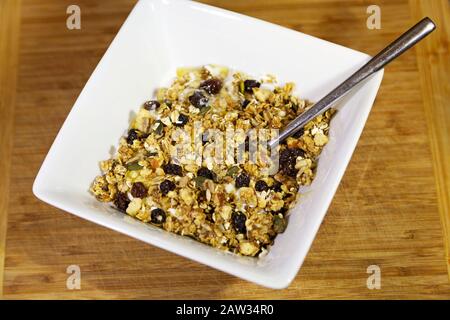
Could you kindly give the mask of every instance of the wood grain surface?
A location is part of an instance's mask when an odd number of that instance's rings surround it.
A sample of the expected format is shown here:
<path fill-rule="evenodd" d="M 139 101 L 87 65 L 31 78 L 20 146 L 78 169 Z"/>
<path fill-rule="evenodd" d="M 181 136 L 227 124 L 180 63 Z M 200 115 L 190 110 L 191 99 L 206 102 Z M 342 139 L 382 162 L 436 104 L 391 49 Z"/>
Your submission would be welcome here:
<path fill-rule="evenodd" d="M 426 39 L 423 45 L 417 47 L 418 61 L 424 104 L 433 157 L 438 195 L 438 199 L 444 236 L 448 269 L 450 278 L 450 110 L 449 106 L 450 98 L 450 52 L 449 48 L 450 34 L 450 1 L 440 1 L 410 0 L 413 17 L 418 19 L 424 15 L 430 16 L 439 27 L 437 35 Z"/>
<path fill-rule="evenodd" d="M 3 277 L 7 220 L 9 190 L 10 170 L 12 139 L 15 99 L 17 72 L 19 43 L 20 17 L 20 1 L 10 0 L 0 0 L 0 296 L 2 295 L 3 289 Z"/>
<path fill-rule="evenodd" d="M 444 176 L 442 170 L 448 170 L 448 164 L 436 164 L 450 158 L 440 148 L 447 140 L 440 136 L 448 127 L 448 111 L 441 110 L 448 98 L 448 58 L 448 39 L 444 33 L 436 32 L 426 47 L 408 52 L 388 67 L 374 106 L 357 148 L 325 219 L 301 270 L 289 288 L 282 290 L 266 289 L 151 246 L 70 215 L 37 200 L 31 191 L 33 180 L 52 142 L 81 89 L 134 4 L 132 0 L 76 0 L 82 11 L 82 30 L 68 30 L 65 24 L 66 8 L 75 1 L 23 0 L 21 6 L 21 22 L 18 78 L 12 137 L 13 145 L 9 175 L 6 246 L 3 295 L 7 299 L 28 298 L 163 299 L 167 298 L 322 299 L 327 298 L 382 299 L 421 298 L 450 299 L 450 291 L 444 235 L 448 235 L 442 226 L 448 227 L 448 175 Z M 213 0 L 205 2 L 292 28 L 372 55 L 425 13 L 438 15 L 438 28 L 445 28 L 448 37 L 449 16 L 439 12 L 440 7 L 424 5 L 427 1 L 387 0 L 383 1 L 339 0 L 282 0 L 238 1 Z M 370 30 L 366 28 L 367 8 L 371 4 L 380 5 L 382 15 L 381 30 Z M 66 289 L 66 267 L 74 264 L 81 267 L 81 290 Z M 381 270 L 381 290 L 369 290 L 366 285 L 369 265 L 378 265 Z M 444 113 L 436 116 L 437 109 Z"/>

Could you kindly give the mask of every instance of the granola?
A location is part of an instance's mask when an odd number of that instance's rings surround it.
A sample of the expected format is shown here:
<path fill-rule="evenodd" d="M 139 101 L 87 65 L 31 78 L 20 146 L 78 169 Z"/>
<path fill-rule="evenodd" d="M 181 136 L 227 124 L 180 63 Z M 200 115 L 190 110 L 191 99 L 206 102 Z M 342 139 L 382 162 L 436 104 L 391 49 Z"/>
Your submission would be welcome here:
<path fill-rule="evenodd" d="M 261 156 L 252 159 L 252 138 L 242 133 L 254 129 L 280 129 L 312 105 L 308 102 L 293 95 L 294 83 L 288 83 L 280 87 L 273 76 L 268 76 L 258 81 L 241 72 L 233 71 L 221 66 L 208 65 L 197 68 L 182 68 L 177 70 L 177 76 L 170 87 L 158 89 L 155 100 L 145 102 L 132 122 L 127 135 L 121 138 L 117 154 L 113 158 L 100 162 L 102 174 L 94 179 L 90 190 L 100 202 L 112 202 L 117 209 L 142 221 L 181 235 L 189 236 L 208 245 L 247 256 L 255 256 L 265 254 L 277 235 L 286 229 L 288 210 L 293 207 L 299 195 L 299 187 L 311 184 L 315 174 L 318 156 L 328 140 L 329 123 L 334 112 L 332 109 L 317 117 L 296 134 L 289 138 L 278 147 L 278 170 L 272 173 L 265 169 L 267 165 Z M 244 156 L 237 162 L 235 152 L 228 152 L 223 158 L 222 150 L 215 147 L 224 145 L 222 140 L 213 137 L 211 132 L 225 132 L 231 125 L 234 129 L 230 139 L 226 140 L 231 147 L 241 147 Z M 200 135 L 200 140 L 189 141 L 196 128 Z M 177 130 L 182 130 L 188 134 L 176 135 Z M 202 150 L 201 158 L 196 155 Z"/>

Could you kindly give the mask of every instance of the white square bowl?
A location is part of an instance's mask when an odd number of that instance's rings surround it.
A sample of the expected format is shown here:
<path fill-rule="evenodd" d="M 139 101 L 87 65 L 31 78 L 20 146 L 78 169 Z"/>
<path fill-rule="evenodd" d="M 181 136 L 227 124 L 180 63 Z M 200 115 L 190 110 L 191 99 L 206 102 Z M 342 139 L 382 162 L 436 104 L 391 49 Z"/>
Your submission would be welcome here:
<path fill-rule="evenodd" d="M 99 174 L 98 162 L 110 157 L 111 146 L 117 146 L 119 138 L 128 129 L 130 112 L 137 111 L 142 103 L 152 97 L 155 89 L 167 84 L 174 76 L 177 67 L 202 65 L 211 63 L 225 65 L 258 77 L 267 73 L 275 74 L 281 82 L 292 81 L 298 86 L 296 94 L 315 102 L 369 59 L 368 55 L 263 21 L 199 3 L 177 0 L 140 0 L 132 11 L 82 91 L 55 140 L 34 182 L 33 191 L 38 198 L 56 207 L 88 220 L 188 258 L 267 287 L 280 289 L 288 286 L 297 273 L 310 247 L 352 155 L 373 103 L 384 72 L 378 72 L 346 97 L 338 106 L 339 110 L 332 121 L 330 139 L 320 158 L 316 178 L 311 186 L 301 191 L 306 193 L 291 213 L 287 230 L 277 237 L 268 255 L 260 259 L 243 257 L 223 252 L 185 237 L 175 235 L 129 217 L 96 200 L 88 191 L 93 178 Z"/>

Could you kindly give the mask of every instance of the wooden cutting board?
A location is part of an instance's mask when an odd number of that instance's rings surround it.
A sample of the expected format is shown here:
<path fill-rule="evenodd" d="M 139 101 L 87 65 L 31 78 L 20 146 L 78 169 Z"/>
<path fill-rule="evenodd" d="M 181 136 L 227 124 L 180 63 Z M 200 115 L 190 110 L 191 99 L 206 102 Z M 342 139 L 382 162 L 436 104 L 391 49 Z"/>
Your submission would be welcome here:
<path fill-rule="evenodd" d="M 425 109 L 435 96 L 428 96 L 426 70 L 427 66 L 420 54 L 426 55 L 426 50 L 408 52 L 388 67 L 374 106 L 357 148 L 331 206 L 301 270 L 293 283 L 285 290 L 269 290 L 228 275 L 80 219 L 37 200 L 31 192 L 32 182 L 52 142 L 80 91 L 134 4 L 133 0 L 77 0 L 82 16 L 82 30 L 68 30 L 65 24 L 67 7 L 74 1 L 25 0 L 21 2 L 0 0 L 21 11 L 18 69 L 10 63 L 10 70 L 17 73 L 18 81 L 12 115 L 1 119 L 3 128 L 11 127 L 12 150 L 5 148 L 5 160 L 11 156 L 10 168 L 3 173 L 10 178 L 2 197 L 8 215 L 2 218 L 6 231 L 3 292 L 5 298 L 127 298 L 252 298 L 267 299 L 356 298 L 429 298 L 450 299 L 450 288 L 446 257 L 446 218 L 440 218 L 439 207 L 447 191 L 437 193 L 435 169 L 439 170 L 433 136 L 433 119 Z M 450 21 L 442 19 L 442 7 L 447 7 L 444 1 L 434 0 L 431 7 L 419 1 L 396 0 L 392 1 L 332 0 L 227 1 L 211 0 L 211 4 L 283 25 L 354 49 L 373 54 L 407 28 L 430 7 L 447 29 Z M 366 26 L 367 8 L 372 3 L 381 7 L 382 23 L 380 30 L 369 30 Z M 78 265 L 81 270 L 81 290 L 69 290 L 66 286 L 68 265 Z M 381 273 L 381 289 L 367 289 L 367 268 L 371 265 L 379 266 Z M 436 35 L 447 47 L 432 59 L 440 59 L 439 54 L 448 54 L 448 38 Z"/>

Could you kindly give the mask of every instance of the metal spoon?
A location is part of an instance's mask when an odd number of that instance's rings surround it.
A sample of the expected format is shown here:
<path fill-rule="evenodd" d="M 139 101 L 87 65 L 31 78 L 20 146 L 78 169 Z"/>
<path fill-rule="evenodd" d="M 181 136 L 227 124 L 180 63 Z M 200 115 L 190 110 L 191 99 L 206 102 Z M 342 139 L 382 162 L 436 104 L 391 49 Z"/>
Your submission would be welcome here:
<path fill-rule="evenodd" d="M 285 139 L 295 133 L 303 127 L 310 121 L 317 116 L 330 108 L 335 102 L 346 94 L 356 85 L 374 73 L 381 69 L 390 62 L 402 54 L 433 31 L 436 27 L 432 20 L 427 17 L 419 22 L 386 47 L 358 70 L 324 97 L 313 105 L 310 109 L 301 114 L 288 124 L 280 133 L 278 137 L 269 142 L 269 147 L 272 148 Z"/>

